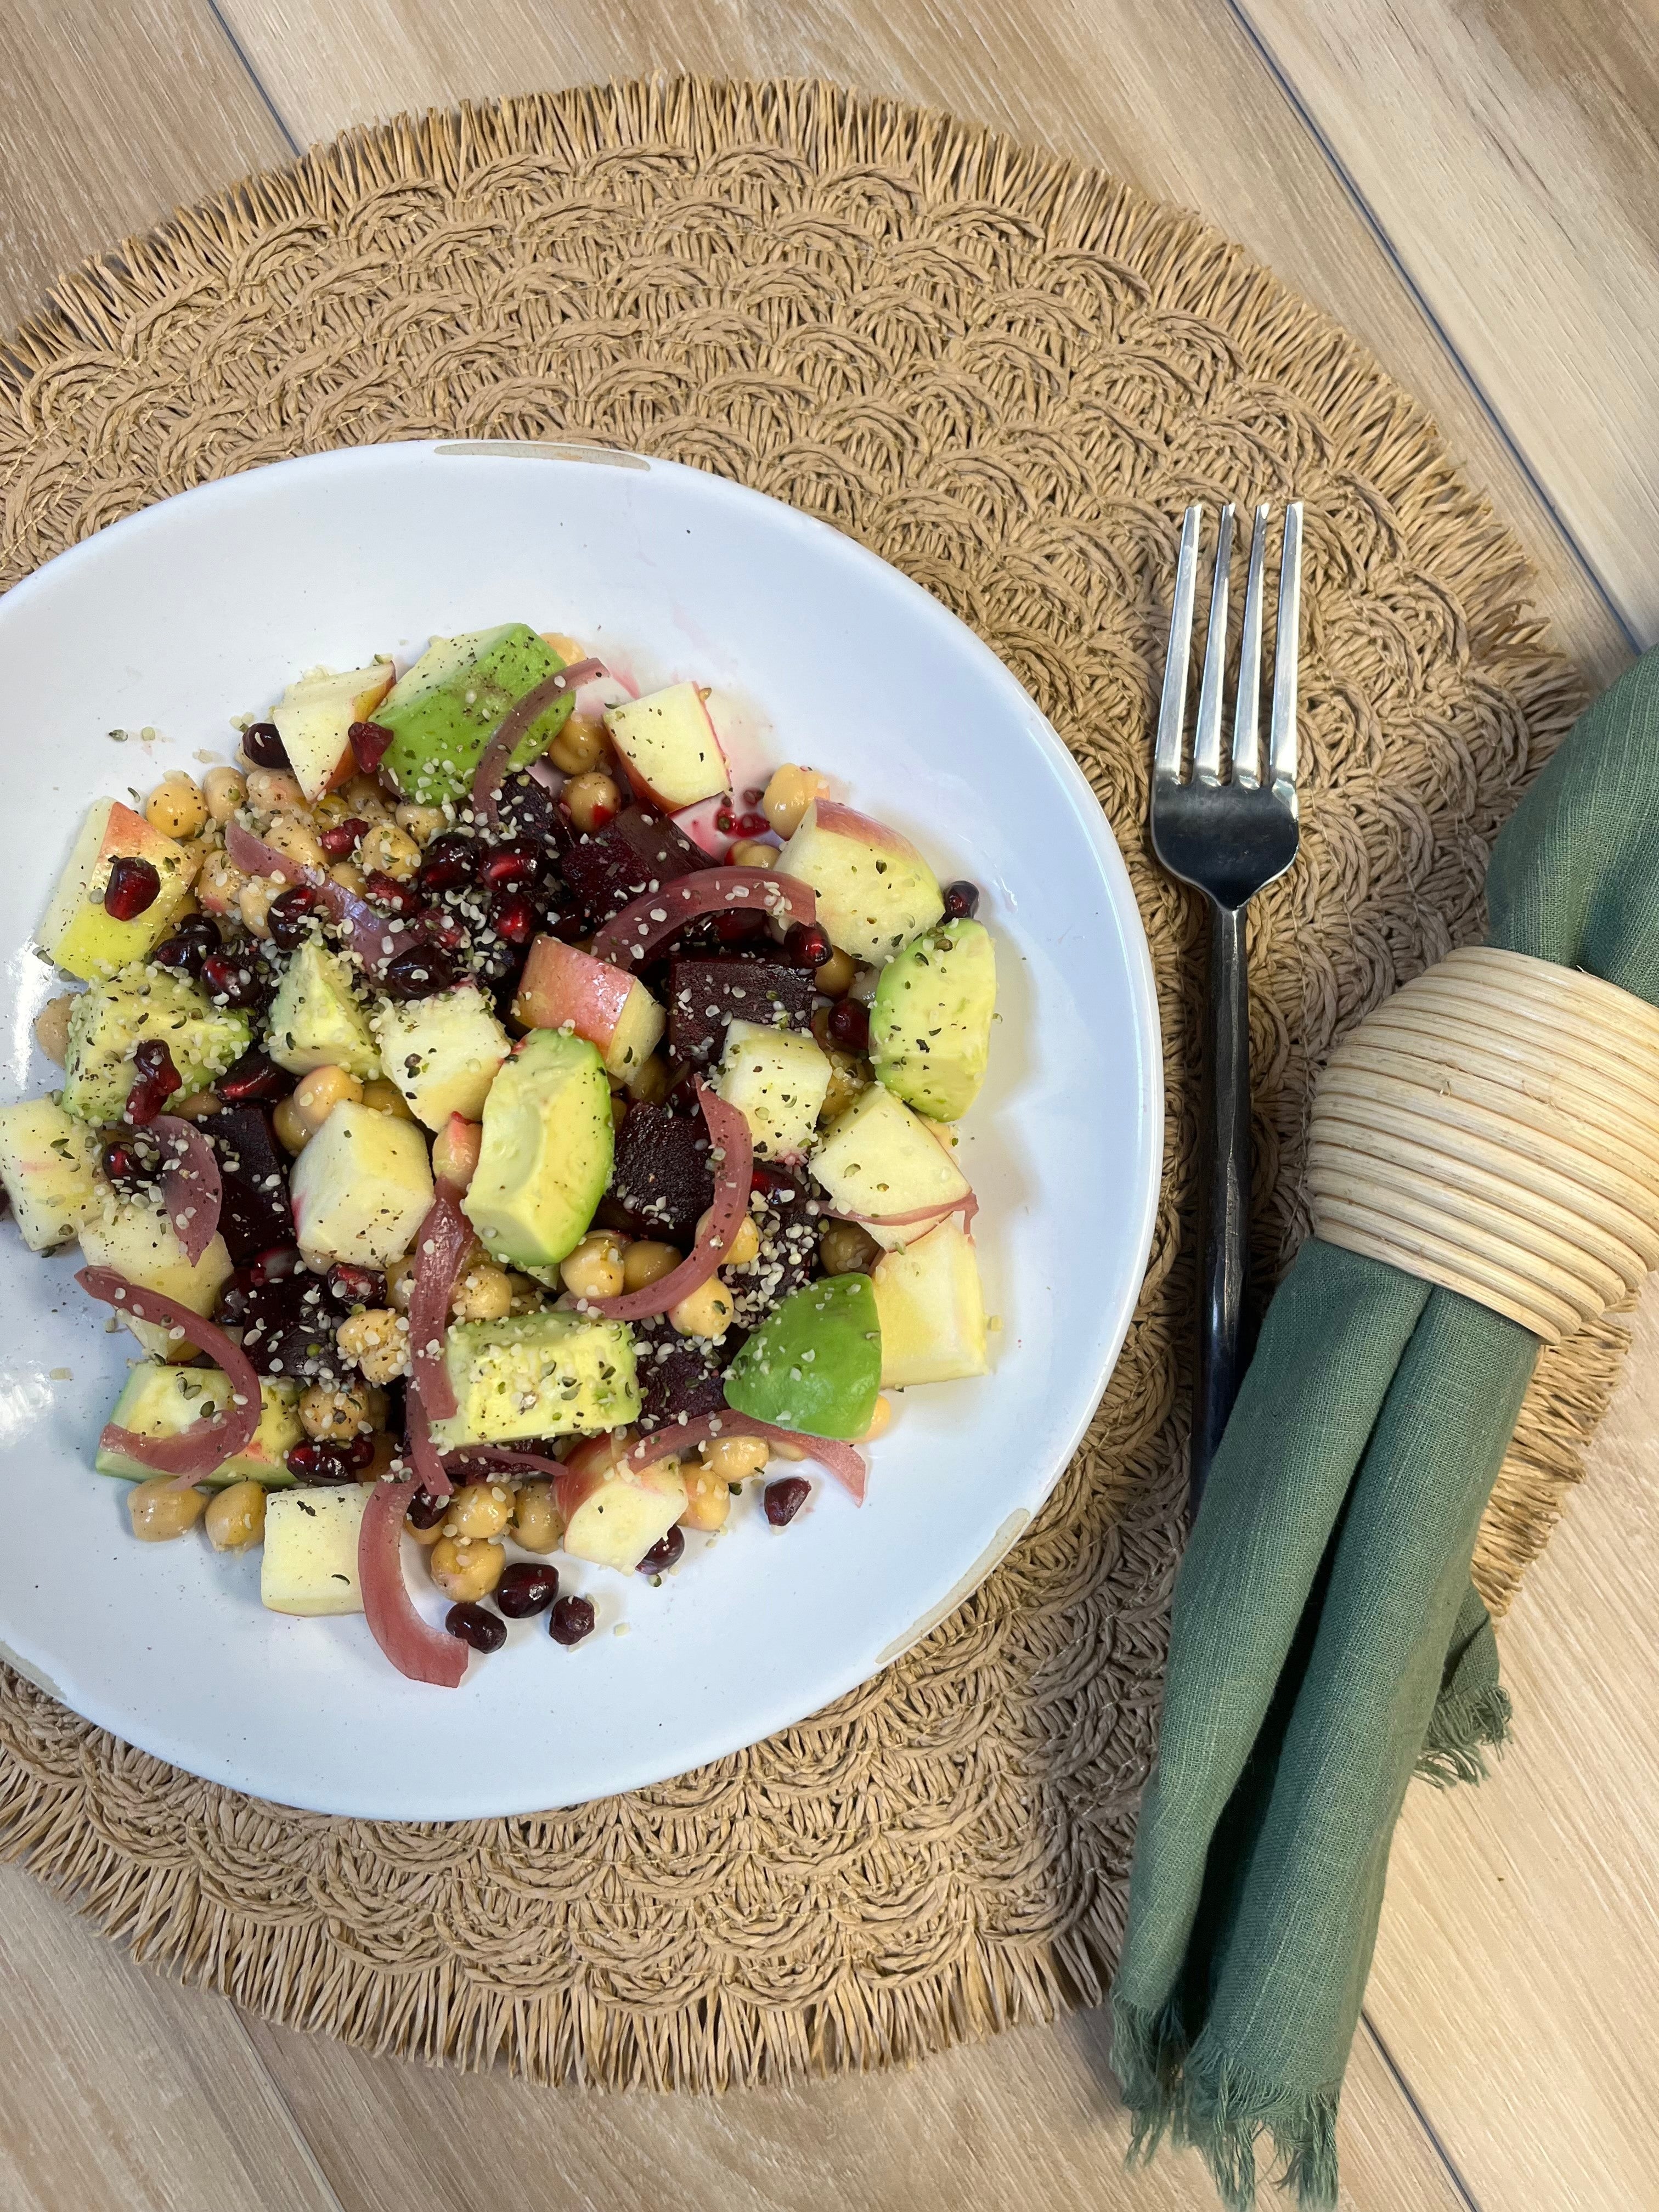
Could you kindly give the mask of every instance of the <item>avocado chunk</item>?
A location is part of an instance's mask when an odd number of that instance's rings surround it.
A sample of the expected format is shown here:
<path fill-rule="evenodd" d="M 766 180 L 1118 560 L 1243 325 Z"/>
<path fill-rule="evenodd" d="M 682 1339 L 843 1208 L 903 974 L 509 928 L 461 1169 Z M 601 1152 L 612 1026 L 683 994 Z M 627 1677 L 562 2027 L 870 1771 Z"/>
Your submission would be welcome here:
<path fill-rule="evenodd" d="M 459 798 L 470 788 L 478 759 L 500 722 L 518 701 L 566 664 L 528 625 L 516 623 L 447 638 L 436 638 L 385 698 L 374 719 L 394 735 L 380 766 L 407 799 L 428 805 Z M 520 769 L 540 753 L 569 716 L 574 694 L 551 705 L 513 751 L 509 767 Z"/>
<path fill-rule="evenodd" d="M 65 1114 L 54 1098 L 44 1097 L 0 1107 L 0 1182 L 27 1248 L 37 1253 L 49 1252 L 70 1239 L 95 1206 L 100 1188 L 96 1178 L 100 1147 L 90 1129 Z"/>
<path fill-rule="evenodd" d="M 223 1370 L 145 1363 L 133 1367 L 112 1412 L 109 1422 L 146 1437 L 164 1438 L 179 1435 L 198 1420 L 224 1413 L 234 1387 Z M 297 1413 L 298 1384 L 267 1381 L 261 1383 L 261 1416 L 258 1429 L 242 1451 L 228 1457 L 201 1480 L 217 1487 L 250 1478 L 270 1486 L 290 1486 L 295 1479 L 285 1466 L 287 1452 L 302 1439 L 303 1431 Z M 93 1463 L 100 1474 L 143 1480 L 155 1471 L 122 1450 L 100 1443 Z"/>
<path fill-rule="evenodd" d="M 726 1373 L 726 1398 L 733 1409 L 776 1425 L 821 1437 L 853 1440 L 865 1436 L 873 1419 L 882 1368 L 881 1326 L 870 1277 L 850 1273 L 808 1283 L 783 1301 L 743 1345 Z"/>
<path fill-rule="evenodd" d="M 994 955 L 990 934 L 980 922 L 966 918 L 945 923 L 904 948 L 881 973 L 870 1014 L 871 1055 L 877 1078 L 903 1103 L 937 1121 L 955 1121 L 967 1111 L 981 1087 L 987 1068 L 996 990 Z"/>
<path fill-rule="evenodd" d="M 119 1120 L 135 1076 L 133 1054 L 139 1042 L 154 1038 L 166 1044 L 180 1079 L 180 1096 L 204 1089 L 248 1049 L 252 1031 L 246 1014 L 215 1006 L 198 984 L 184 974 L 134 963 L 107 981 L 95 982 L 75 1001 L 70 1018 L 68 1049 L 62 1101 L 64 1111 L 85 1121 L 104 1124 Z"/>
<path fill-rule="evenodd" d="M 599 1053 L 591 1042 L 563 1031 L 536 1030 L 500 1069 L 484 1102 L 480 1157 L 462 1207 L 493 1258 L 534 1274 L 555 1270 L 586 1233 L 611 1175 L 613 1127 L 609 1086 Z"/>
<path fill-rule="evenodd" d="M 433 1439 L 441 1450 L 514 1439 L 580 1432 L 598 1433 L 635 1421 L 641 1411 L 635 1348 L 627 1325 L 552 1309 L 515 1318 L 453 1326 L 446 1336 L 445 1363 L 458 1404 L 455 1416 L 431 1423 Z"/>
<path fill-rule="evenodd" d="M 276 1064 L 298 1075 L 324 1066 L 337 1066 L 363 1080 L 380 1073 L 380 1056 L 366 1011 L 353 994 L 351 970 L 343 958 L 313 939 L 304 940 L 289 957 L 270 1011 L 268 1054 Z"/>
<path fill-rule="evenodd" d="M 432 1131 L 441 1129 L 453 1113 L 468 1121 L 478 1121 L 496 1072 L 510 1051 L 508 1036 L 481 989 L 471 983 L 403 1003 L 388 1001 L 377 1015 L 374 1024 L 384 1073 L 400 1091 L 415 1117 Z"/>

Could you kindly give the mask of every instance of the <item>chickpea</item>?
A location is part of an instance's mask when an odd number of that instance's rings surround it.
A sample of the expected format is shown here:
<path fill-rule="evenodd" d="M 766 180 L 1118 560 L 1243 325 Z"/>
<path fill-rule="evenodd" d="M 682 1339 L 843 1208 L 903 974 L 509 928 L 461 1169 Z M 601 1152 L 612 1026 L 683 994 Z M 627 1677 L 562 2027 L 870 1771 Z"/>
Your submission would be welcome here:
<path fill-rule="evenodd" d="M 589 717 L 573 714 L 548 747 L 548 757 L 554 765 L 570 776 L 583 775 L 596 769 L 605 755 L 608 742 L 603 723 Z"/>
<path fill-rule="evenodd" d="M 33 1032 L 37 1044 L 47 1058 L 59 1066 L 64 1066 L 67 1056 L 70 1014 L 74 1004 L 74 994 L 66 994 L 51 1000 L 42 1008 L 34 1023 Z"/>
<path fill-rule="evenodd" d="M 599 1298 L 619 1296 L 625 1285 L 625 1268 L 621 1239 L 611 1232 L 599 1231 L 588 1233 L 561 1264 L 560 1274 L 564 1288 L 579 1298 Z"/>
<path fill-rule="evenodd" d="M 375 1078 L 362 1085 L 362 1103 L 378 1111 L 398 1119 L 413 1121 L 414 1116 L 403 1094 L 394 1084 L 384 1078 Z"/>
<path fill-rule="evenodd" d="M 204 1526 L 207 1536 L 216 1550 L 240 1552 L 263 1540 L 267 1498 L 262 1484 L 251 1480 L 233 1483 L 217 1492 L 206 1505 Z"/>
<path fill-rule="evenodd" d="M 514 1292 L 508 1272 L 492 1263 L 482 1262 L 467 1269 L 459 1280 L 452 1296 L 451 1312 L 455 1318 L 465 1321 L 489 1321 L 505 1318 L 512 1310 Z"/>
<path fill-rule="evenodd" d="M 870 1424 L 860 1441 L 866 1443 L 874 1442 L 884 1433 L 890 1424 L 893 1408 L 890 1401 L 884 1395 L 878 1395 Z"/>
<path fill-rule="evenodd" d="M 826 1273 L 833 1275 L 871 1272 L 882 1255 L 882 1248 L 860 1224 L 835 1220 L 826 1224 L 820 1236 L 819 1259 Z"/>
<path fill-rule="evenodd" d="M 504 1547 L 491 1540 L 475 1540 L 464 1543 L 443 1535 L 428 1553 L 428 1569 L 433 1581 L 446 1596 L 454 1602 L 475 1602 L 488 1595 L 497 1586 L 507 1563 Z"/>
<path fill-rule="evenodd" d="M 193 1121 L 204 1119 L 219 1110 L 222 1102 L 216 1091 L 209 1088 L 170 1099 L 167 1109 L 179 1118 Z"/>
<path fill-rule="evenodd" d="M 300 1115 L 291 1096 L 277 1103 L 272 1112 L 272 1127 L 278 1141 L 291 1156 L 297 1157 L 309 1141 L 313 1132 Z"/>
<path fill-rule="evenodd" d="M 765 1471 L 770 1454 L 766 1439 L 734 1435 L 712 1440 L 700 1447 L 703 1465 L 708 1474 L 724 1484 L 744 1481 Z"/>
<path fill-rule="evenodd" d="M 593 772 L 575 775 L 565 785 L 562 799 L 577 830 L 588 833 L 604 827 L 622 807 L 622 795 L 616 782 L 607 775 Z"/>
<path fill-rule="evenodd" d="M 711 1533 L 723 1527 L 730 1513 L 731 1498 L 726 1484 L 708 1469 L 693 1467 L 683 1469 L 686 1484 L 687 1506 L 681 1516 L 680 1526 L 692 1530 Z"/>
<path fill-rule="evenodd" d="M 306 797 L 296 778 L 289 771 L 257 767 L 248 773 L 246 784 L 246 805 L 257 814 L 299 813 L 306 808 Z"/>
<path fill-rule="evenodd" d="M 397 825 L 422 848 L 447 828 L 447 818 L 442 808 L 403 801 L 393 809 L 393 818 Z"/>
<path fill-rule="evenodd" d="M 358 844 L 356 859 L 359 868 L 366 874 L 380 872 L 402 883 L 411 880 L 421 866 L 421 848 L 414 837 L 391 820 L 373 823 Z"/>
<path fill-rule="evenodd" d="M 381 1431 L 372 1437 L 373 1456 L 368 1468 L 362 1471 L 362 1480 L 366 1485 L 386 1479 L 392 1472 L 393 1462 L 401 1456 L 401 1441 L 386 1431 Z"/>
<path fill-rule="evenodd" d="M 820 1048 L 827 1053 L 833 1049 L 828 1026 L 830 1008 L 820 1005 L 813 1010 L 810 1026 L 814 1038 Z"/>
<path fill-rule="evenodd" d="M 740 840 L 732 844 L 727 856 L 727 864 L 735 866 L 754 868 L 774 868 L 779 857 L 777 848 L 759 840 Z"/>
<path fill-rule="evenodd" d="M 445 1534 L 476 1540 L 498 1537 L 508 1528 L 513 1519 L 514 1494 L 505 1483 L 488 1481 L 459 1487 L 450 1502 L 441 1525 Z"/>
<path fill-rule="evenodd" d="M 283 812 L 274 817 L 264 828 L 263 837 L 271 848 L 299 866 L 321 871 L 327 862 L 316 832 L 308 820 L 297 814 Z"/>
<path fill-rule="evenodd" d="M 582 646 L 568 635 L 552 632 L 540 633 L 543 642 L 549 646 L 568 667 L 587 657 Z"/>
<path fill-rule="evenodd" d="M 527 1550 L 543 1554 L 556 1549 L 563 1534 L 563 1522 L 555 1503 L 552 1485 L 546 1481 L 528 1481 L 520 1486 L 514 1500 L 513 1531 L 516 1542 Z"/>
<path fill-rule="evenodd" d="M 172 1475 L 161 1474 L 135 1485 L 127 1500 L 134 1535 L 146 1543 L 173 1540 L 196 1524 L 204 1513 L 208 1500 L 198 1488 L 173 1489 Z"/>
<path fill-rule="evenodd" d="M 723 1336 L 732 1322 L 733 1310 L 732 1294 L 715 1275 L 670 1309 L 669 1320 L 676 1331 L 684 1335 L 716 1340 Z"/>
<path fill-rule="evenodd" d="M 411 1259 L 406 1256 L 392 1261 L 385 1271 L 390 1304 L 399 1313 L 406 1313 L 411 1302 L 414 1277 L 414 1264 Z"/>
<path fill-rule="evenodd" d="M 623 1289 L 629 1292 L 647 1287 L 672 1273 L 680 1264 L 683 1255 L 672 1244 L 651 1240 L 642 1240 L 629 1244 L 623 1255 Z"/>
<path fill-rule="evenodd" d="M 829 793 L 827 780 L 811 768 L 786 763 L 775 771 L 765 788 L 760 805 L 774 831 L 784 839 L 792 836 L 814 800 Z"/>
<path fill-rule="evenodd" d="M 624 1094 L 619 1091 L 611 1093 L 610 1103 L 613 1127 L 613 1135 L 620 1131 L 626 1118 L 629 1103 Z"/>
<path fill-rule="evenodd" d="M 343 818 L 358 817 L 372 823 L 386 819 L 391 811 L 375 777 L 358 774 L 349 780 L 337 794 L 345 804 L 347 811 Z"/>
<path fill-rule="evenodd" d="M 196 888 L 207 911 L 228 914 L 237 909 L 240 890 L 247 879 L 221 849 L 215 849 L 204 855 Z"/>
<path fill-rule="evenodd" d="M 338 1103 L 362 1102 L 365 1088 L 361 1080 L 342 1067 L 330 1065 L 312 1069 L 301 1078 L 289 1100 L 308 1135 L 316 1133 Z"/>
<path fill-rule="evenodd" d="M 247 802 L 246 778 L 234 767 L 217 766 L 210 769 L 203 780 L 202 788 L 207 812 L 211 820 L 221 824 L 227 823 Z"/>
<path fill-rule="evenodd" d="M 145 803 L 145 817 L 149 824 L 163 835 L 176 840 L 187 840 L 198 835 L 208 820 L 208 810 L 202 790 L 189 775 L 177 770 L 167 773 Z"/>
<path fill-rule="evenodd" d="M 357 1366 L 369 1382 L 384 1386 L 408 1371 L 408 1323 L 402 1316 L 386 1309 L 368 1309 L 348 1317 L 337 1329 L 336 1342 L 342 1353 Z"/>
<path fill-rule="evenodd" d="M 729 1248 L 722 1254 L 720 1263 L 721 1267 L 745 1265 L 757 1257 L 760 1250 L 759 1231 L 752 1215 L 745 1215 L 732 1238 Z M 697 1224 L 696 1237 L 700 1242 L 708 1231 L 713 1212 L 712 1207 L 704 1212 Z"/>
<path fill-rule="evenodd" d="M 349 891 L 361 894 L 366 887 L 366 878 L 362 871 L 352 861 L 344 860 L 331 864 L 329 870 L 330 878 Z"/>
<path fill-rule="evenodd" d="M 872 1077 L 867 1061 L 831 1046 L 827 1049 L 830 1065 L 830 1079 L 818 1117 L 819 1127 L 827 1127 L 842 1115 L 870 1085 Z"/>
<path fill-rule="evenodd" d="M 244 926 L 254 935 L 263 939 L 269 936 L 268 916 L 270 906 L 285 886 L 264 876 L 255 876 L 244 881 L 238 893 L 237 905 Z"/>
<path fill-rule="evenodd" d="M 666 1062 L 660 1054 L 652 1054 L 643 1060 L 627 1079 L 625 1085 L 629 1099 L 636 1103 L 660 1103 L 667 1096 L 672 1079 Z"/>
<path fill-rule="evenodd" d="M 331 1385 L 315 1382 L 304 1390 L 297 1407 L 298 1418 L 307 1436 L 317 1441 L 347 1442 L 358 1434 L 373 1432 L 385 1422 L 387 1408 L 385 1391 L 365 1384 Z"/>
<path fill-rule="evenodd" d="M 856 974 L 856 963 L 843 951 L 832 951 L 831 957 L 815 971 L 815 982 L 817 989 L 832 998 L 843 998 L 850 989 Z"/>

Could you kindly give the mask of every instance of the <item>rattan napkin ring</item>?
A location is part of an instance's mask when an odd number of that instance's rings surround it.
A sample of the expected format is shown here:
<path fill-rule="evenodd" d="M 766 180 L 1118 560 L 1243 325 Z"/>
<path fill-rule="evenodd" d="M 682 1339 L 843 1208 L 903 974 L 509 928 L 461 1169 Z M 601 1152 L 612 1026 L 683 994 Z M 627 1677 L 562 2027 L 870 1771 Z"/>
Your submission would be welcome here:
<path fill-rule="evenodd" d="M 1335 1050 L 1314 1093 L 1307 1174 L 1314 1228 L 1322 1240 L 1391 1264 L 1502 1313 L 1550 1343 L 1561 1340 L 1632 1294 L 1659 1261 L 1659 1012 L 1613 984 L 1540 959 L 1490 947 L 1456 951 L 1378 1006 Z"/>

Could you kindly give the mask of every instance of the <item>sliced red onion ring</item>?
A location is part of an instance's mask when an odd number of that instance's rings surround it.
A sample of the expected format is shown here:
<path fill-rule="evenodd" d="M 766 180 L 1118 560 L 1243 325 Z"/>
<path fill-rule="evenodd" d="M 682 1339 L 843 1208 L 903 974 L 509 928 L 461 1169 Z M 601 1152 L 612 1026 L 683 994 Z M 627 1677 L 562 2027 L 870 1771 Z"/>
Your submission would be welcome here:
<path fill-rule="evenodd" d="M 816 894 L 800 879 L 769 870 L 716 866 L 678 878 L 633 900 L 598 931 L 591 945 L 593 957 L 623 966 L 642 960 L 660 942 L 702 915 L 736 908 L 763 912 L 780 921 L 810 922 L 816 919 Z"/>
<path fill-rule="evenodd" d="M 536 1453 L 494 1445 L 468 1446 L 442 1455 L 443 1466 L 453 1479 L 459 1475 L 463 1481 L 474 1472 L 528 1473 L 547 1480 L 556 1480 L 565 1471 L 561 1462 Z"/>
<path fill-rule="evenodd" d="M 358 1540 L 358 1574 L 366 1618 L 377 1644 L 395 1668 L 408 1679 L 451 1689 L 459 1686 L 467 1669 L 467 1646 L 428 1623 L 414 1607 L 404 1577 L 402 1556 L 402 1532 L 404 1517 L 418 1484 L 412 1480 L 399 1482 L 377 1481 L 364 1510 Z"/>
<path fill-rule="evenodd" d="M 414 1240 L 415 1262 L 409 1317 L 411 1375 L 427 1413 L 441 1420 L 454 1416 L 458 1405 L 444 1358 L 444 1343 L 449 1322 L 451 1297 L 462 1261 L 472 1241 L 472 1230 L 460 1209 L 460 1190 L 441 1177 L 436 1181 L 434 1200 Z"/>
<path fill-rule="evenodd" d="M 823 1208 L 821 1218 L 882 1228 L 899 1228 L 926 1221 L 935 1225 L 960 1212 L 969 1224 L 980 1209 L 976 1194 L 970 1190 L 960 1199 L 942 1205 L 920 1207 L 893 1214 L 872 1214 Z"/>
<path fill-rule="evenodd" d="M 405 1426 L 409 1458 L 421 1487 L 432 1498 L 440 1499 L 452 1496 L 454 1486 L 431 1437 L 427 1413 L 422 1402 L 418 1385 L 411 1381 L 405 1397 Z"/>
<path fill-rule="evenodd" d="M 234 865 L 246 874 L 280 879 L 289 884 L 304 884 L 316 890 L 325 904 L 333 922 L 367 971 L 377 975 L 400 950 L 406 949 L 404 927 L 378 912 L 369 902 L 321 871 L 304 866 L 276 850 L 233 819 L 226 827 L 226 852 Z"/>
<path fill-rule="evenodd" d="M 606 672 L 601 662 L 590 659 L 570 664 L 546 678 L 518 701 L 501 720 L 477 763 L 471 790 L 471 803 L 475 818 L 492 829 L 497 825 L 499 794 L 512 753 L 547 709 L 574 693 L 583 683 Z"/>
<path fill-rule="evenodd" d="M 116 1270 L 89 1266 L 77 1272 L 76 1279 L 89 1296 L 148 1323 L 180 1329 L 186 1340 L 208 1354 L 229 1378 L 234 1395 L 225 1409 L 173 1437 L 148 1437 L 113 1423 L 106 1426 L 100 1441 L 106 1448 L 119 1450 L 157 1473 L 176 1476 L 173 1488 L 187 1488 L 248 1445 L 258 1429 L 262 1409 L 259 1378 L 243 1349 L 220 1328 L 172 1298 L 135 1285 Z"/>
<path fill-rule="evenodd" d="M 695 1089 L 709 1133 L 713 1154 L 719 1161 L 714 1200 L 707 1225 L 689 1255 L 668 1275 L 637 1291 L 578 1302 L 583 1308 L 610 1320 L 632 1322 L 665 1313 L 711 1279 L 729 1253 L 747 1213 L 753 1164 L 752 1136 L 745 1115 L 699 1081 Z"/>
<path fill-rule="evenodd" d="M 728 1409 L 680 1423 L 671 1419 L 640 1439 L 629 1450 L 622 1463 L 630 1468 L 644 1467 L 669 1455 L 682 1456 L 704 1443 L 726 1436 L 744 1436 L 794 1447 L 836 1477 L 860 1504 L 864 1501 L 868 1468 L 855 1444 L 790 1431 Z"/>
<path fill-rule="evenodd" d="M 319 887 L 324 878 L 321 872 L 309 869 L 283 854 L 233 818 L 225 825 L 226 854 L 234 866 L 247 875 L 279 878 L 290 884 L 310 883 Z"/>
<path fill-rule="evenodd" d="M 151 1133 L 161 1143 L 162 1156 L 161 1184 L 164 1201 L 173 1230 L 192 1267 L 199 1261 L 218 1230 L 222 1202 L 222 1182 L 216 1156 L 204 1133 L 181 1116 L 162 1114 L 149 1123 Z"/>

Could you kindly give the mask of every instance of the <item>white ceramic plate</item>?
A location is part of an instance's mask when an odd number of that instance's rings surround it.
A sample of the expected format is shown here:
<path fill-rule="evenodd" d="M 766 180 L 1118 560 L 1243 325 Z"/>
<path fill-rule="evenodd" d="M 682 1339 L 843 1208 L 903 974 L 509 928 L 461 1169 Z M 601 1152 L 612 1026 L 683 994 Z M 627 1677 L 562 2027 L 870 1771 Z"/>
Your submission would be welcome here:
<path fill-rule="evenodd" d="M 135 1347 L 72 1284 L 75 1255 L 39 1261 L 0 1224 L 0 1464 L 14 1534 L 0 1571 L 0 1651 L 77 1711 L 181 1767 L 267 1798 L 331 1813 L 413 1820 L 495 1815 L 573 1803 L 678 1773 L 793 1723 L 873 1674 L 962 1599 L 1000 1558 L 1044 1499 L 1080 1437 L 1123 1340 L 1149 1249 L 1160 1158 L 1160 1057 L 1150 961 L 1124 866 L 1086 782 L 1027 695 L 982 644 L 921 589 L 834 530 L 712 476 L 635 457 L 493 443 L 380 446 L 261 468 L 161 503 L 59 557 L 0 601 L 6 804 L 0 812 L 0 940 L 6 955 L 4 1098 L 40 1094 L 55 1073 L 31 1048 L 32 1018 L 60 986 L 27 942 L 88 801 L 233 755 L 232 714 L 263 709 L 295 672 L 393 651 L 404 665 L 428 637 L 518 618 L 577 635 L 648 686 L 690 675 L 714 684 L 742 782 L 763 760 L 808 759 L 845 795 L 909 834 L 941 876 L 976 878 L 998 948 L 1001 1003 L 989 1081 L 967 1123 L 963 1161 L 983 1201 L 977 1227 L 990 1310 L 1001 1317 L 990 1377 L 904 1393 L 860 1510 L 828 1479 L 787 1531 L 770 1531 L 751 1490 L 720 1539 L 690 1536 L 683 1565 L 660 1586 L 559 1559 L 563 1585 L 596 1599 L 599 1632 L 571 1652 L 526 1622 L 453 1694 L 408 1683 L 382 1661 L 362 1618 L 295 1621 L 260 1607 L 258 1557 L 219 1558 L 198 1538 L 147 1547 L 129 1534 L 123 1483 L 92 1473 L 91 1452 Z"/>

